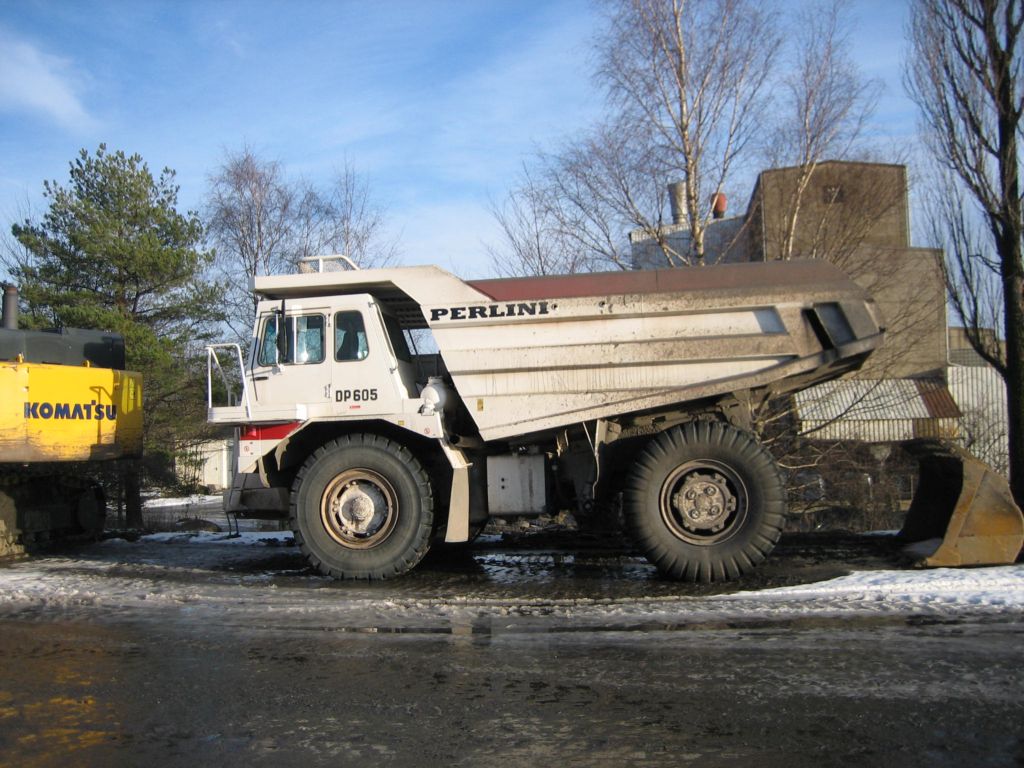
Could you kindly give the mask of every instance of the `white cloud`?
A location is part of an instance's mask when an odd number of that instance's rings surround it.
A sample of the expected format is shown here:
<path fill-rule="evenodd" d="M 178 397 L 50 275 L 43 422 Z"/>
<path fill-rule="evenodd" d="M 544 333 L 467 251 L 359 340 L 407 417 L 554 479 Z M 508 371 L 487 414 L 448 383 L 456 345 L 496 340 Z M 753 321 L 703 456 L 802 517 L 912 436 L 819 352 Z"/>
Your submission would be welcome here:
<path fill-rule="evenodd" d="M 0 31 L 0 111 L 25 111 L 41 113 L 67 128 L 88 129 L 94 126 L 95 121 L 87 112 L 75 92 L 74 84 L 75 76 L 69 60 L 48 54 L 31 44 Z"/>

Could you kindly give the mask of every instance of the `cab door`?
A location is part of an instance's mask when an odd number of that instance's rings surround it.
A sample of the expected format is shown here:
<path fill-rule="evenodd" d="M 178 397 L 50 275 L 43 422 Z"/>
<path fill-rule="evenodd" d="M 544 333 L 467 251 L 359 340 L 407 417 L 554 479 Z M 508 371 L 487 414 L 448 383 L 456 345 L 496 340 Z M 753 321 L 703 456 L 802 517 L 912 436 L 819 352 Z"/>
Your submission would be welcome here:
<path fill-rule="evenodd" d="M 400 373 L 396 350 L 386 330 L 383 316 L 377 304 L 369 294 L 341 298 L 335 305 L 329 319 L 331 343 L 328 348 L 333 351 L 331 384 L 334 415 L 355 417 L 371 415 L 401 413 L 403 409 L 402 400 L 408 397 Z"/>

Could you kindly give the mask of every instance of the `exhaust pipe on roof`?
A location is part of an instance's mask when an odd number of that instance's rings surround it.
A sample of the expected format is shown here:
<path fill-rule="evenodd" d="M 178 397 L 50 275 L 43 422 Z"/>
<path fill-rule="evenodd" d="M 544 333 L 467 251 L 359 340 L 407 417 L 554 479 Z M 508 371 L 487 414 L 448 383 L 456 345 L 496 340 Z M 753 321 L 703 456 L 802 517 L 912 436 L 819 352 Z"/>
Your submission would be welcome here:
<path fill-rule="evenodd" d="M 668 190 L 672 223 L 674 225 L 680 225 L 685 223 L 684 207 L 685 185 L 681 182 L 668 183 Z"/>
<path fill-rule="evenodd" d="M 2 311 L 2 328 L 9 330 L 17 330 L 18 326 L 18 291 L 15 285 L 5 285 L 3 290 Z"/>

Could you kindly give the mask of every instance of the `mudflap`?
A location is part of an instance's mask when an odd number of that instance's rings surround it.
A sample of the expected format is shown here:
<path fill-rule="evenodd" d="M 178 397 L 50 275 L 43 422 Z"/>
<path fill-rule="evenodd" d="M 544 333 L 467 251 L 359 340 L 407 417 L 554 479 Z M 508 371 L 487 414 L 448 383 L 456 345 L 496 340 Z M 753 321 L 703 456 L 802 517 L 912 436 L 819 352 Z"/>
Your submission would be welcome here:
<path fill-rule="evenodd" d="M 915 440 L 902 443 L 902 447 L 917 460 L 919 468 L 918 484 L 900 536 L 908 542 L 916 542 L 909 550 L 918 558 L 917 565 L 924 567 L 946 567 L 1011 564 L 1016 561 L 1024 544 L 1024 517 L 1012 497 L 1007 480 L 987 465 L 963 449 L 950 443 L 927 440 Z"/>

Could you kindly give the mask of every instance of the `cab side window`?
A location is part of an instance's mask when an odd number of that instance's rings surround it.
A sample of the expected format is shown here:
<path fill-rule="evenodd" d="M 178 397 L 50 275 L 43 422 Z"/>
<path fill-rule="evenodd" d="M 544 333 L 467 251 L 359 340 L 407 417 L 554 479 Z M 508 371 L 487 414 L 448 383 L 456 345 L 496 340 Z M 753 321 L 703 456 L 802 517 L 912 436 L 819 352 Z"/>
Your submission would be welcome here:
<path fill-rule="evenodd" d="M 258 365 L 271 366 L 277 364 L 314 364 L 323 362 L 325 358 L 325 318 L 321 315 L 288 316 L 282 325 L 279 315 L 272 315 L 265 321 L 259 348 Z M 283 355 L 279 355 L 277 345 L 278 333 L 283 330 L 285 334 L 285 350 Z"/>
<path fill-rule="evenodd" d="M 356 311 L 336 312 L 335 319 L 335 360 L 340 362 L 347 361 L 356 361 L 365 359 L 369 353 L 366 332 L 362 314 Z"/>
<path fill-rule="evenodd" d="M 257 359 L 257 363 L 262 366 L 270 366 L 275 365 L 278 361 L 277 345 L 278 327 L 278 315 L 272 315 L 265 320 L 260 338 L 259 351 Z M 282 359 L 279 361 L 283 363 L 287 361 Z"/>

